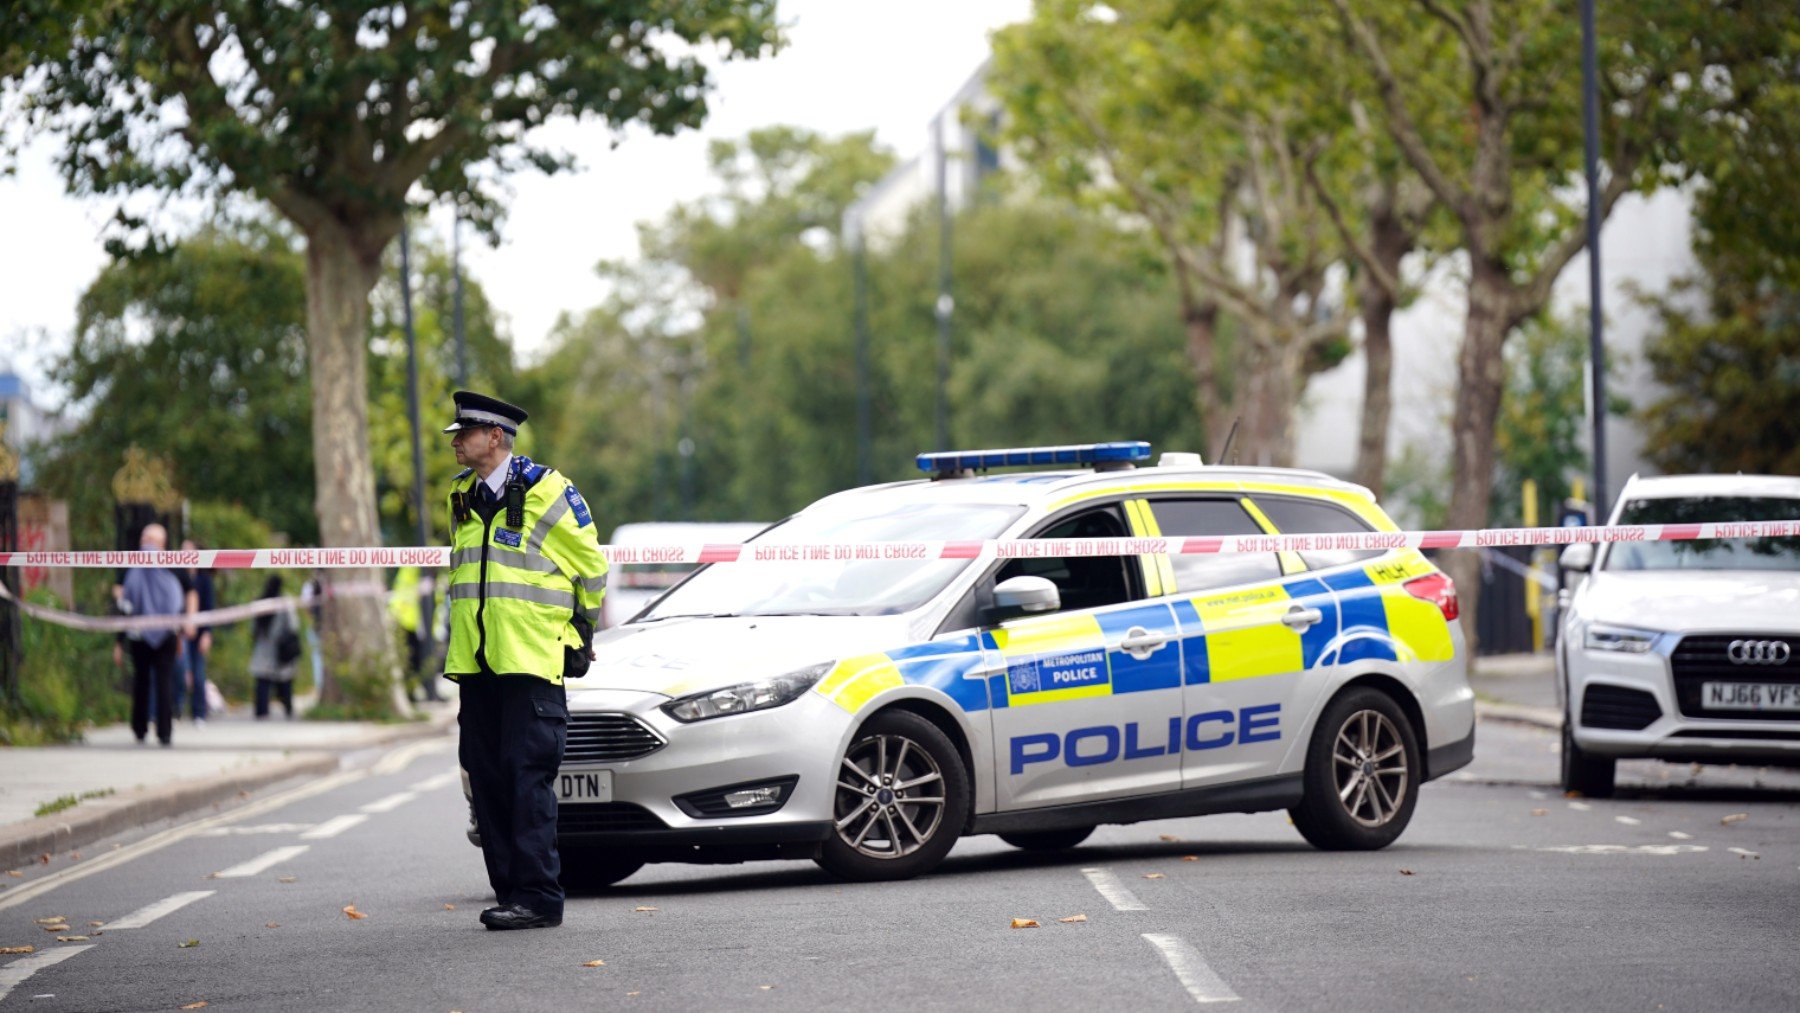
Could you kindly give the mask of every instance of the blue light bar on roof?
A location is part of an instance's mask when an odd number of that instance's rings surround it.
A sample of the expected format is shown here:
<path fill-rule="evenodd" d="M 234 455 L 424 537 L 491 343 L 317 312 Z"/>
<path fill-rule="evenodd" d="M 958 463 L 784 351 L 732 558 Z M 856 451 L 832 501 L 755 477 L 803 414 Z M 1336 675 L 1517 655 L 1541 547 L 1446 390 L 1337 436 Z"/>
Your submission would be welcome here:
<path fill-rule="evenodd" d="M 1151 455 L 1151 444 L 1144 441 L 1125 441 L 1094 444 L 943 452 L 919 454 L 915 460 L 920 471 L 943 474 L 1006 467 L 1072 465 L 1124 464 L 1148 460 Z"/>

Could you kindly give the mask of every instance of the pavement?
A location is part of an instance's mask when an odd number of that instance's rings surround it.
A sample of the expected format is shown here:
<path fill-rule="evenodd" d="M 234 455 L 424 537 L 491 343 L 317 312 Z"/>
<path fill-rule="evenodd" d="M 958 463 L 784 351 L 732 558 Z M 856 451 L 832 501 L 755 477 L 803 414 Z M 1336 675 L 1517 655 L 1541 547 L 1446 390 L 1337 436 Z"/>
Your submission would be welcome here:
<path fill-rule="evenodd" d="M 1556 701 L 1554 660 L 1548 652 L 1498 655 L 1477 658 L 1470 674 L 1470 683 L 1476 694 L 1478 717 L 1519 722 L 1557 730 L 1561 729 L 1561 711 Z"/>
<path fill-rule="evenodd" d="M 285 781 L 328 775 L 362 752 L 411 739 L 446 735 L 455 720 L 456 704 L 452 700 L 423 706 L 420 720 L 393 723 L 290 720 L 277 716 L 258 722 L 244 706 L 211 716 L 203 726 L 184 719 L 176 724 L 170 748 L 138 743 L 126 724 L 92 728 L 80 743 L 42 748 L 9 748 L 0 753 L 5 773 L 0 779 L 0 869 L 15 869 L 123 832 L 225 805 Z M 74 804 L 43 816 L 36 815 L 41 806 L 73 798 Z M 311 700 L 296 700 L 297 711 L 304 712 Z"/>

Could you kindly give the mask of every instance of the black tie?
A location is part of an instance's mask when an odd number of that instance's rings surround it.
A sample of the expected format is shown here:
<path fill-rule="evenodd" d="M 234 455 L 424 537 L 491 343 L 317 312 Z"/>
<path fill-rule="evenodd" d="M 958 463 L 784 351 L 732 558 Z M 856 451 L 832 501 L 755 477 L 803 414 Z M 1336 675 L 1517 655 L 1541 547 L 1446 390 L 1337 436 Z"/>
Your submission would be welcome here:
<path fill-rule="evenodd" d="M 486 481 L 478 481 L 476 491 L 477 503 L 485 505 L 494 502 L 495 498 L 491 488 Z"/>

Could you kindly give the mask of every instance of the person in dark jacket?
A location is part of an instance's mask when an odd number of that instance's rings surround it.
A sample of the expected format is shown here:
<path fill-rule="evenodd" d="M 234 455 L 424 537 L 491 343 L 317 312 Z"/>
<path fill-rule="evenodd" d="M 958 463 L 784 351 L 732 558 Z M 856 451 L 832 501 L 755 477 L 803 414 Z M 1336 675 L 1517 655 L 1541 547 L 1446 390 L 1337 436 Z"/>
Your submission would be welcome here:
<path fill-rule="evenodd" d="M 157 738 L 164 747 L 172 744 L 175 680 L 178 672 L 181 637 L 193 629 L 189 626 L 136 631 L 123 635 L 113 649 L 115 665 L 121 663 L 128 644 L 133 666 L 131 725 L 139 743 L 146 741 L 153 707 Z M 135 616 L 179 616 L 197 611 L 197 595 L 183 582 L 181 571 L 158 568 L 136 568 L 127 571 L 113 593 L 122 611 Z M 152 523 L 140 534 L 140 551 L 162 551 L 167 545 L 167 532 L 161 525 Z"/>
<path fill-rule="evenodd" d="M 192 636 L 183 636 L 183 660 L 185 667 L 185 679 L 178 676 L 175 700 L 175 711 L 179 716 L 184 691 L 190 695 L 190 714 L 196 726 L 204 726 L 208 713 L 207 679 L 206 664 L 212 644 L 210 629 L 203 625 L 196 627 Z M 190 568 L 186 572 L 197 599 L 198 612 L 209 612 L 217 607 L 216 595 L 211 570 L 202 568 Z M 201 548 L 194 540 L 188 538 L 181 543 L 184 552 Z"/>
<path fill-rule="evenodd" d="M 257 720 L 269 717 L 271 697 L 279 699 L 288 718 L 293 719 L 293 682 L 298 653 L 299 624 L 292 607 L 270 614 L 257 617 L 253 622 L 253 646 L 249 669 L 255 680 L 254 713 Z M 267 578 L 261 599 L 278 599 L 284 595 L 281 576 L 273 574 Z M 281 647 L 284 638 L 290 641 L 294 654 L 283 661 Z"/>

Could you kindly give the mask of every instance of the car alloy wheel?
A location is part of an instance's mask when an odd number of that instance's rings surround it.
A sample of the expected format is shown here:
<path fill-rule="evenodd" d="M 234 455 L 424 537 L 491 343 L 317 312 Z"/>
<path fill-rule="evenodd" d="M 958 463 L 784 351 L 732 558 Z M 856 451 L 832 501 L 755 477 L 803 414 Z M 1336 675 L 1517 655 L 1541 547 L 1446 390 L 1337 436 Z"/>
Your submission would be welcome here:
<path fill-rule="evenodd" d="M 1365 828 L 1383 827 L 1397 816 L 1407 793 L 1410 775 L 1405 745 L 1396 726 L 1386 715 L 1374 710 L 1360 710 L 1350 716 L 1341 727 L 1334 744 L 1333 761 L 1338 798 L 1352 820 Z"/>
<path fill-rule="evenodd" d="M 897 859 L 914 853 L 929 843 L 943 822 L 945 809 L 944 776 L 940 766 L 924 747 L 901 734 L 874 734 L 855 742 L 841 762 L 836 793 L 835 829 L 840 839 L 858 854 L 877 859 Z"/>

